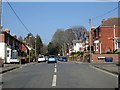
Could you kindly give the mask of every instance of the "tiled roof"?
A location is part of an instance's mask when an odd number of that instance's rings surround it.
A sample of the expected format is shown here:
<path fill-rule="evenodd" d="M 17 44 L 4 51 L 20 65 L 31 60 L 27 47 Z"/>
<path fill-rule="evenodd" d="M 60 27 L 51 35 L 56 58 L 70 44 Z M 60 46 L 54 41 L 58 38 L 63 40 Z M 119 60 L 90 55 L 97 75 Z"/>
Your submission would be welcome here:
<path fill-rule="evenodd" d="M 118 26 L 120 26 L 120 18 L 108 18 L 106 21 L 105 19 L 101 25 L 102 26 L 115 26 L 113 25 Z"/>

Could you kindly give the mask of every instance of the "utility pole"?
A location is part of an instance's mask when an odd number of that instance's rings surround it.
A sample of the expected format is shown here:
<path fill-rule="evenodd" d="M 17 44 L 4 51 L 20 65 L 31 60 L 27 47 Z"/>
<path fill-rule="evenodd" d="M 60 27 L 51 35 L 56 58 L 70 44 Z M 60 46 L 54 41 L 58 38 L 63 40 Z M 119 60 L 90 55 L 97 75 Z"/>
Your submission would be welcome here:
<path fill-rule="evenodd" d="M 91 62 L 91 38 L 92 40 L 91 35 L 91 19 L 89 19 L 90 31 L 89 31 L 90 43 L 90 61 L 88 62 Z"/>
<path fill-rule="evenodd" d="M 0 0 L 0 33 L 2 30 L 2 0 Z"/>
<path fill-rule="evenodd" d="M 116 26 L 114 24 L 113 34 L 114 32 L 113 43 L 113 52 L 116 48 L 115 39 L 116 39 L 115 32 L 115 28 Z"/>

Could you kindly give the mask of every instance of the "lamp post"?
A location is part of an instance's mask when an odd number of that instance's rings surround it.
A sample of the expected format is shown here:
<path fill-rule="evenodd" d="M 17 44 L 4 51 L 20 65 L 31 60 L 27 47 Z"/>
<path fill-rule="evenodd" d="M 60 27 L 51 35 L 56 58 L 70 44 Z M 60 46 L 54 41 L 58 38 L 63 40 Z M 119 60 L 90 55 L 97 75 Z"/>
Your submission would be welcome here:
<path fill-rule="evenodd" d="M 35 59 L 36 57 L 36 41 L 37 37 L 35 37 Z"/>
<path fill-rule="evenodd" d="M 2 30 L 2 0 L 0 0 L 0 33 Z"/>
<path fill-rule="evenodd" d="M 30 62 L 30 48 L 31 50 L 30 42 L 30 38 L 33 36 L 29 36 L 29 48 L 30 46 L 29 51 L 29 64 Z"/>
<path fill-rule="evenodd" d="M 90 31 L 89 32 L 90 44 L 90 58 L 89 62 L 91 62 L 91 38 L 92 40 L 91 35 L 91 19 L 89 19 Z"/>

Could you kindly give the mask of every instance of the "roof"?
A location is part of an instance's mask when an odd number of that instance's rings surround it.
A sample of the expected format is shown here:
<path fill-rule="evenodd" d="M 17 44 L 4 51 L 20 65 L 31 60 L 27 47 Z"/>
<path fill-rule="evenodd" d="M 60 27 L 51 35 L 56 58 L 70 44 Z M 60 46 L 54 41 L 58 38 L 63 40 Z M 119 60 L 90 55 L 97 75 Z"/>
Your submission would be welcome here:
<path fill-rule="evenodd" d="M 103 20 L 103 24 L 102 22 L 101 26 L 115 26 L 113 25 L 118 26 L 120 26 L 120 18 L 108 18 L 107 20 Z"/>

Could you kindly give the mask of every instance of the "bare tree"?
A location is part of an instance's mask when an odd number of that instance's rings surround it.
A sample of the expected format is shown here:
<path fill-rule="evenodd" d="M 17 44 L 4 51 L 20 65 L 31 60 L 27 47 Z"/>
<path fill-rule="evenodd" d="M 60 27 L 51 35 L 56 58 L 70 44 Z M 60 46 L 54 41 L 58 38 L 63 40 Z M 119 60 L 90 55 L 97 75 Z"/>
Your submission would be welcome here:
<path fill-rule="evenodd" d="M 83 41 L 84 37 L 84 33 L 87 32 L 86 28 L 82 26 L 75 26 L 71 28 L 73 33 L 74 33 L 75 37 L 75 40 L 79 40 L 82 39 Z"/>

